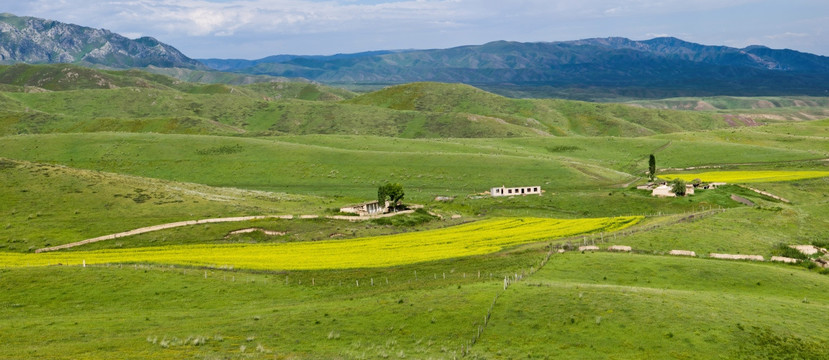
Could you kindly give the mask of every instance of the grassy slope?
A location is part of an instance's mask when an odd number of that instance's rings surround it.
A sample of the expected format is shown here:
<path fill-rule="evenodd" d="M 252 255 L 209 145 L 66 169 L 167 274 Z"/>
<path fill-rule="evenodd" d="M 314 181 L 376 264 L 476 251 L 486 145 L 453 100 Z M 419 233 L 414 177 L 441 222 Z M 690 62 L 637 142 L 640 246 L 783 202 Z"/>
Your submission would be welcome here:
<path fill-rule="evenodd" d="M 3 156 L 66 164 L 70 166 L 182 181 L 202 183 L 213 186 L 229 186 L 303 193 L 373 197 L 378 184 L 388 181 L 402 181 L 410 191 L 410 199 L 423 200 L 448 189 L 453 193 L 481 192 L 501 183 L 548 182 L 562 186 L 587 187 L 599 183 L 614 183 L 624 180 L 627 176 L 609 171 L 604 179 L 593 179 L 553 159 L 503 155 L 485 156 L 479 154 L 440 152 L 350 151 L 311 145 L 302 145 L 273 140 L 215 137 L 98 133 L 81 135 L 65 134 L 9 137 L 4 140 Z M 396 141 L 392 139 L 375 138 L 377 142 Z"/>
<path fill-rule="evenodd" d="M 302 142 L 315 143 L 319 138 L 253 139 L 220 137 L 145 134 L 96 133 L 92 134 L 61 134 L 5 137 L 0 156 L 36 161 L 60 163 L 68 166 L 211 185 L 335 195 L 372 196 L 377 184 L 387 181 L 406 183 L 411 199 L 421 201 L 440 194 L 466 194 L 484 191 L 496 185 L 530 183 L 559 191 L 582 190 L 622 183 L 633 178 L 628 174 L 642 171 L 647 155 L 666 143 L 662 141 L 643 141 L 616 139 L 484 140 L 463 142 L 459 145 L 444 141 L 430 141 L 364 137 L 331 139 L 330 146 L 298 144 Z M 674 141 L 657 155 L 661 167 L 680 167 L 720 162 L 782 161 L 815 158 L 813 153 L 764 147 L 719 144 L 707 144 L 693 156 L 687 156 L 699 143 Z"/>
<path fill-rule="evenodd" d="M 376 270 L 348 270 L 259 274 L 217 271 L 190 270 L 177 268 L 111 267 L 86 268 L 70 267 L 30 268 L 0 271 L 0 337 L 6 346 L 0 347 L 0 357 L 65 359 L 118 357 L 123 359 L 216 357 L 225 358 L 378 358 L 383 356 L 425 358 L 451 358 L 459 352 L 462 341 L 481 320 L 504 276 L 536 260 L 539 254 L 527 253 L 508 257 L 487 256 Z M 202 336 L 208 341 L 202 346 L 192 345 L 192 338 Z"/>
<path fill-rule="evenodd" d="M 583 102 L 559 100 L 519 100 L 506 98 L 464 85 L 432 83 L 415 83 L 391 87 L 351 99 L 349 103 L 383 107 L 400 110 L 411 110 L 437 112 L 456 112 L 474 114 L 502 119 L 510 123 L 540 129 L 555 135 L 584 135 L 639 136 L 660 133 L 725 127 L 726 123 L 719 117 L 696 113 L 642 109 L 624 105 L 587 103 Z"/>
<path fill-rule="evenodd" d="M 815 154 L 815 157 L 829 158 L 829 120 L 805 122 L 796 122 L 755 127 L 750 127 L 735 129 L 688 133 L 659 135 L 655 138 L 683 140 L 717 143 L 739 144 L 797 150 L 809 151 Z"/>
<path fill-rule="evenodd" d="M 0 117 L 1 131 L 5 134 L 106 131 L 233 134 L 258 135 L 281 134 L 325 134 L 330 133 L 414 137 L 476 137 L 539 136 L 532 128 L 502 122 L 496 119 L 453 113 L 398 111 L 381 108 L 340 104 L 324 100 L 342 97 L 334 92 L 324 92 L 315 86 L 304 84 L 282 84 L 272 85 L 258 84 L 240 89 L 214 85 L 185 92 L 166 89 L 125 88 L 109 90 L 80 90 L 45 93 L 6 93 L 6 100 L 12 107 Z"/>
<path fill-rule="evenodd" d="M 554 257 L 543 270 L 509 289 L 499 300 L 489 326 L 481 340 L 474 348 L 474 354 L 487 358 L 496 354 L 498 358 L 540 357 L 545 358 L 790 358 L 819 359 L 829 354 L 825 333 L 815 330 L 825 328 L 818 315 L 829 310 L 829 297 L 824 290 L 829 284 L 829 278 L 788 266 L 781 266 L 707 260 L 604 253 L 586 254 L 572 253 Z"/>
<path fill-rule="evenodd" d="M 720 116 L 702 113 L 644 109 L 625 105 L 599 104 L 559 100 L 521 100 L 509 99 L 467 86 L 454 84 L 420 83 L 392 87 L 354 98 L 355 93 L 310 83 L 272 82 L 239 86 L 187 83 L 169 77 L 138 71 L 99 71 L 68 65 L 16 65 L 0 69 L 0 82 L 18 92 L 4 94 L 19 102 L 2 114 L 1 131 L 6 134 L 93 131 L 114 131 L 184 133 L 245 133 L 249 135 L 288 134 L 368 134 L 412 138 L 435 137 L 508 137 L 552 135 L 589 135 L 638 136 L 680 131 L 722 128 L 728 125 Z M 32 93 L 32 87 L 60 93 Z"/>
<path fill-rule="evenodd" d="M 523 252 L 508 256 L 494 255 L 375 270 L 318 271 L 262 274 L 162 267 L 62 267 L 1 270 L 0 315 L 4 345 L 0 354 L 12 358 L 75 358 L 81 354 L 102 359 L 116 353 L 125 359 L 153 357 L 178 358 L 207 357 L 240 358 L 373 358 L 382 357 L 451 358 L 474 336 L 496 294 L 502 291 L 502 278 L 538 265 L 541 253 Z M 829 285 L 829 278 L 792 266 L 624 254 L 567 254 L 554 256 L 543 270 L 515 284 L 500 296 L 483 337 L 471 350 L 480 357 L 508 357 L 601 358 L 614 355 L 624 358 L 653 357 L 752 357 L 776 354 L 818 359 L 828 354 L 824 334 L 812 330 L 822 328 L 820 314 L 829 310 L 829 297 L 821 290 Z M 204 337 L 205 343 L 194 346 L 193 339 Z"/>
<path fill-rule="evenodd" d="M 829 224 L 829 178 L 779 183 L 752 184 L 752 186 L 793 201 L 788 204 L 747 191 L 743 191 L 738 194 L 755 202 L 759 207 L 735 209 L 693 222 L 688 222 L 633 235 L 620 241 L 637 249 L 661 252 L 679 249 L 696 251 L 701 256 L 712 252 L 723 253 L 757 254 L 768 258 L 775 254 L 776 244 L 809 244 L 816 240 L 825 241 L 827 237 L 825 230 Z M 722 194 L 727 196 L 740 188 L 730 187 Z M 698 201 L 695 194 L 694 201 Z"/>
<path fill-rule="evenodd" d="M 323 199 L 307 196 L 257 192 L 227 188 L 223 189 L 194 184 L 173 182 L 41 164 L 0 159 L 0 178 L 3 184 L 13 185 L 0 187 L 2 223 L 0 229 L 0 247 L 5 251 L 27 251 L 162 223 L 206 218 L 269 214 L 298 214 L 320 210 L 324 205 Z"/>
<path fill-rule="evenodd" d="M 674 98 L 658 100 L 645 100 L 628 102 L 631 104 L 647 108 L 666 109 L 691 110 L 722 114 L 741 114 L 747 119 L 753 119 L 762 123 L 772 123 L 785 120 L 810 120 L 829 117 L 829 99 L 818 97 L 737 97 L 720 96 L 718 97 L 688 98 Z"/>

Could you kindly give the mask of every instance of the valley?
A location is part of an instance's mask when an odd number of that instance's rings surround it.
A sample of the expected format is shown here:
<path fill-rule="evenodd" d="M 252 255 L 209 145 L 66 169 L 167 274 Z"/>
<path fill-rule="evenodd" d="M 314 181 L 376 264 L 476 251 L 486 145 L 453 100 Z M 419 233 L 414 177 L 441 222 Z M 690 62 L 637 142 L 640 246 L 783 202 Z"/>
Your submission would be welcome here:
<path fill-rule="evenodd" d="M 826 97 L 723 97 L 604 103 L 551 99 L 512 99 L 464 85 L 417 81 L 361 94 L 312 82 L 279 81 L 242 85 L 192 83 L 135 70 L 93 70 L 65 64 L 0 66 L 0 316 L 0 358 L 341 359 L 410 358 L 420 359 L 597 358 L 824 358 L 829 352 L 823 315 L 829 311 L 829 271 L 818 264 L 823 254 L 803 255 L 788 245 L 829 246 L 829 140 Z M 342 207 L 377 199 L 379 185 L 399 182 L 405 190 L 404 205 L 423 205 L 423 209 L 388 218 L 340 219 Z M 648 157 L 654 154 L 657 178 L 728 183 L 684 197 L 660 198 L 636 187 L 648 182 Z M 40 253 L 35 250 L 157 225 L 190 221 L 195 223 Z M 538 185 L 542 195 L 491 197 L 490 188 Z M 765 261 L 719 260 L 711 254 L 761 255 Z M 257 216 L 243 221 L 212 223 L 197 220 Z M 773 256 L 793 257 L 795 264 L 768 261 Z M 693 251 L 696 256 L 671 256 L 671 250 Z M 610 251 L 612 245 L 629 246 L 632 251 Z M 776 105 L 758 110 L 756 103 Z M 749 199 L 753 207 L 732 199 Z"/>

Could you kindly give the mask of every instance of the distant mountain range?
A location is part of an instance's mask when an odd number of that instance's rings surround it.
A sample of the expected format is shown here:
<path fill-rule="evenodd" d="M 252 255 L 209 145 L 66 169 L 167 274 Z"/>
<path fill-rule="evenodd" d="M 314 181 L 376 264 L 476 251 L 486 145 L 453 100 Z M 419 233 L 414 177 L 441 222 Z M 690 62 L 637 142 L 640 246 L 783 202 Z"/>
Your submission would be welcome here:
<path fill-rule="evenodd" d="M 22 62 L 31 64 L 68 63 L 91 66 L 115 68 L 128 68 L 152 66 L 163 67 L 171 67 L 207 70 L 206 66 L 199 62 L 189 58 L 173 47 L 162 43 L 152 37 L 144 37 L 133 40 L 107 30 L 97 29 L 31 17 L 20 17 L 3 12 L 0 16 L 0 63 L 9 64 Z"/>
<path fill-rule="evenodd" d="M 393 84 L 420 81 L 456 82 L 470 84 L 500 92 L 519 91 L 542 92 L 546 89 L 576 89 L 580 91 L 608 91 L 642 97 L 655 93 L 662 96 L 703 95 L 769 95 L 774 94 L 829 95 L 829 58 L 790 50 L 776 50 L 760 46 L 753 46 L 741 49 L 722 46 L 709 46 L 692 43 L 669 37 L 637 41 L 624 38 L 601 38 L 562 42 L 530 43 L 499 41 L 477 46 L 466 46 L 447 49 L 367 53 L 330 56 L 276 56 L 249 62 L 211 59 L 205 63 L 216 69 L 254 74 L 305 78 L 331 84 Z"/>
<path fill-rule="evenodd" d="M 629 98 L 656 98 L 724 95 L 743 96 L 799 95 L 829 96 L 829 58 L 791 50 L 777 50 L 759 46 L 752 46 L 740 49 L 722 46 L 707 46 L 669 37 L 640 41 L 614 37 L 561 42 L 526 43 L 499 41 L 480 45 L 430 50 L 388 50 L 327 56 L 277 55 L 257 60 L 229 59 L 192 60 L 173 47 L 148 37 L 132 40 L 108 31 L 35 18 L 0 14 L 0 64 L 25 63 L 71 63 L 89 66 L 115 68 L 143 68 L 166 74 L 186 76 L 188 80 L 222 81 L 228 78 L 237 83 L 253 81 L 270 81 L 269 76 L 306 79 L 333 85 L 344 85 L 361 88 L 425 81 L 468 84 L 511 97 L 555 97 L 591 100 L 617 100 Z M 219 71 L 239 73 L 245 76 L 220 75 Z"/>

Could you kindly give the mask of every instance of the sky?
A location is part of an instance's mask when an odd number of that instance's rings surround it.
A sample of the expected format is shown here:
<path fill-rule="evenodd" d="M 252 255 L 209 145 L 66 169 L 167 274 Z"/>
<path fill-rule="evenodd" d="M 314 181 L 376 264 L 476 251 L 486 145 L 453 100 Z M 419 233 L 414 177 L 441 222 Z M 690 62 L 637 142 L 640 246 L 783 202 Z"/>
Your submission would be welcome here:
<path fill-rule="evenodd" d="M 0 11 L 22 16 L 32 16 L 109 30 L 131 38 L 150 36 L 175 47 L 191 58 L 222 58 L 255 59 L 279 54 L 326 55 L 376 50 L 433 49 L 482 44 L 492 41 L 546 42 L 617 36 L 640 40 L 663 36 L 671 36 L 700 44 L 739 47 L 762 45 L 778 49 L 785 48 L 829 56 L 829 0 L 457 0 L 74 0 L 0 0 Z"/>

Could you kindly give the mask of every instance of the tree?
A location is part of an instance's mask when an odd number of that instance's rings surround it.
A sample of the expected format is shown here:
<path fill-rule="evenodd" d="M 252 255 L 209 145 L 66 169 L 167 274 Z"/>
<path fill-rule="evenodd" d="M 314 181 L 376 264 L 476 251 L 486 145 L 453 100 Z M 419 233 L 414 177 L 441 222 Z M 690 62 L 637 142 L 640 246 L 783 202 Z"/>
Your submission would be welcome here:
<path fill-rule="evenodd" d="M 378 203 L 382 206 L 385 202 L 387 198 L 386 190 L 386 186 L 385 185 L 381 185 L 378 189 L 377 198 Z"/>
<path fill-rule="evenodd" d="M 656 162 L 654 154 L 650 154 L 649 159 L 649 168 L 648 172 L 650 181 L 654 181 L 656 169 Z"/>
<path fill-rule="evenodd" d="M 402 185 L 398 183 L 388 183 L 383 185 L 378 188 L 378 202 L 382 204 L 388 199 L 392 208 L 396 210 L 399 201 L 402 200 L 405 195 Z"/>
<path fill-rule="evenodd" d="M 683 179 L 676 178 L 671 182 L 672 186 L 672 192 L 673 192 L 678 196 L 685 196 L 686 192 L 686 183 Z"/>

